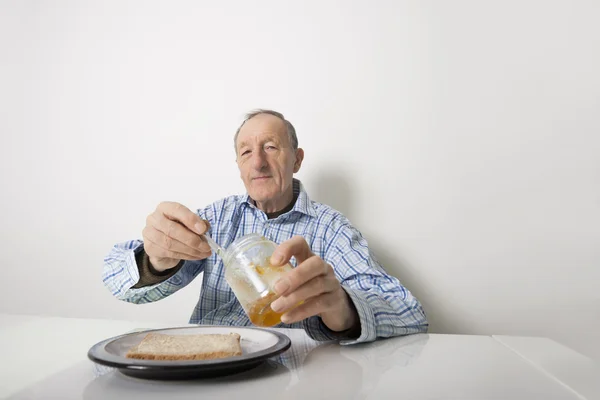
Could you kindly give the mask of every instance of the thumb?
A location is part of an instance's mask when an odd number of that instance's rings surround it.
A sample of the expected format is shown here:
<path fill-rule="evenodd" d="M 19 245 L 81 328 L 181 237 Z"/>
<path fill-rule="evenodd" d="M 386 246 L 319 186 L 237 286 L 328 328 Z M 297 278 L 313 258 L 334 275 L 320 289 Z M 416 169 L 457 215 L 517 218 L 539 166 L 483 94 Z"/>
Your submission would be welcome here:
<path fill-rule="evenodd" d="M 271 259 L 271 265 L 278 266 L 288 263 L 292 256 L 296 258 L 298 265 L 314 255 L 305 239 L 301 236 L 296 236 L 279 245 L 272 254 Z"/>

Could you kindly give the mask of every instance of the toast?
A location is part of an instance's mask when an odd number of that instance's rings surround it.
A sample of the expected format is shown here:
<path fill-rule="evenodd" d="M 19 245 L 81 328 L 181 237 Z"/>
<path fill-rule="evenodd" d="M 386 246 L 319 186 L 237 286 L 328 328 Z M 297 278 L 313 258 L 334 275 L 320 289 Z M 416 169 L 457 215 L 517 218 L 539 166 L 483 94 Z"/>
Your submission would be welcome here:
<path fill-rule="evenodd" d="M 127 352 L 126 357 L 129 358 L 149 360 L 208 360 L 242 355 L 242 351 L 240 343 L 240 335 L 236 333 L 224 334 L 171 335 L 155 333 L 149 333 L 138 345 L 133 347 Z"/>

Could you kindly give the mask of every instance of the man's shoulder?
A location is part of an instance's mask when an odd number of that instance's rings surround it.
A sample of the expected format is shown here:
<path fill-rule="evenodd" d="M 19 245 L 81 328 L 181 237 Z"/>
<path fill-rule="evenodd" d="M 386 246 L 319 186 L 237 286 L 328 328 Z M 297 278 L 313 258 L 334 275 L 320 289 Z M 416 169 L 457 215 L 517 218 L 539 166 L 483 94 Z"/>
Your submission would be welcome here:
<path fill-rule="evenodd" d="M 349 219 L 340 211 L 326 204 L 314 201 L 311 200 L 311 205 L 314 210 L 320 225 L 322 224 L 326 224 L 333 228 L 343 225 L 351 226 Z"/>
<path fill-rule="evenodd" d="M 233 212 L 243 201 L 246 196 L 242 195 L 231 195 L 215 201 L 207 205 L 204 209 L 200 210 L 206 214 L 221 214 L 225 212 Z"/>

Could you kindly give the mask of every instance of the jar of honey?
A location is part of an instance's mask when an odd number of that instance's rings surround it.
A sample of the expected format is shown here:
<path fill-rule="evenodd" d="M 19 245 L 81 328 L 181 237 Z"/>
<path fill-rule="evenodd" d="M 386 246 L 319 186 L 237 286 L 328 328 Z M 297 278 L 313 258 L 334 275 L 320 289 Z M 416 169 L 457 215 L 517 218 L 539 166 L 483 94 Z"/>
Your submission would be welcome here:
<path fill-rule="evenodd" d="M 235 240 L 224 252 L 223 257 L 225 268 L 225 278 L 252 323 L 257 326 L 268 327 L 281 323 L 281 314 L 272 310 L 269 305 L 279 297 L 273 290 L 275 283 L 287 272 L 291 271 L 292 267 L 289 263 L 282 266 L 273 266 L 270 262 L 270 258 L 277 244 L 258 234 L 249 234 Z"/>

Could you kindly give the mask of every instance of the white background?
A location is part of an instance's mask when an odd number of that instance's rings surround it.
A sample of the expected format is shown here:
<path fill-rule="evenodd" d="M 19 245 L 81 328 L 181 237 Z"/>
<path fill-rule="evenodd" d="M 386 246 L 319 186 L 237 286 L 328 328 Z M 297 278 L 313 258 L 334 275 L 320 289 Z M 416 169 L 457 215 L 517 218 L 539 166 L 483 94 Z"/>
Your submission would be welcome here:
<path fill-rule="evenodd" d="M 361 230 L 388 271 L 398 277 L 423 302 L 434 332 L 547 336 L 600 360 L 600 147 L 600 3 L 596 1 L 314 1 L 310 2 L 182 1 L 13 1 L 0 1 L 0 61 L 1 271 L 0 312 L 185 323 L 199 295 L 200 279 L 167 300 L 140 307 L 115 300 L 101 284 L 102 260 L 114 243 L 141 236 L 146 217 L 161 200 L 178 201 L 194 209 L 243 190 L 234 161 L 232 137 L 245 111 L 259 107 L 278 109 L 295 124 L 307 158 L 299 175 L 312 198 L 341 210 Z"/>

